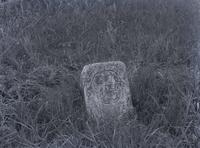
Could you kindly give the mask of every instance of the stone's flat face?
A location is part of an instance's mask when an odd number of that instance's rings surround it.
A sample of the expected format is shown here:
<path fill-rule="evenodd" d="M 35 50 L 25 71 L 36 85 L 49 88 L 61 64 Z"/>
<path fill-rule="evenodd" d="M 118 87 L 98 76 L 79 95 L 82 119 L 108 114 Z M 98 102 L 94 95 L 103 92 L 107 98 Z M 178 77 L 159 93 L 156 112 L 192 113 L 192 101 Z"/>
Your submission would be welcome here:
<path fill-rule="evenodd" d="M 112 61 L 114 62 L 93 63 L 95 64 L 86 65 L 83 69 L 81 76 L 82 85 L 84 89 L 85 100 L 87 109 L 89 113 L 90 114 L 98 118 L 104 118 L 113 116 L 114 117 L 118 116 L 125 112 L 131 107 L 130 94 L 129 85 L 126 73 L 126 68 L 125 64 L 119 61 Z"/>
<path fill-rule="evenodd" d="M 92 87 L 94 90 L 99 101 L 100 101 L 105 104 L 115 103 L 115 102 L 119 101 L 120 95 L 121 95 L 120 91 L 120 87 L 121 87 L 123 82 L 121 80 L 117 75 L 115 72 L 107 70 L 108 71 L 104 71 L 98 72 L 95 74 L 91 83 L 92 83 Z"/>

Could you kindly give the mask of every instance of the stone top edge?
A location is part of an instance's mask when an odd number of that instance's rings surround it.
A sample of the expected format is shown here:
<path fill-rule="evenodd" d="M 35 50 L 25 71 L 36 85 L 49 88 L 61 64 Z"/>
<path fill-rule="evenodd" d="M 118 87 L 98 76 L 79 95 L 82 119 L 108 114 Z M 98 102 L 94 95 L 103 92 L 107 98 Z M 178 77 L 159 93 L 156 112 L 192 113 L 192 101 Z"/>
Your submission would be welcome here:
<path fill-rule="evenodd" d="M 125 65 L 123 62 L 119 61 L 109 61 L 107 62 L 101 62 L 89 64 L 84 66 L 84 70 L 86 68 L 87 70 L 87 67 L 92 67 L 102 65 L 106 65 L 113 64 L 126 66 Z"/>
<path fill-rule="evenodd" d="M 108 65 L 108 69 L 106 70 L 112 69 L 110 70 L 114 69 L 113 70 L 116 68 L 117 70 L 117 68 L 121 68 L 122 71 L 120 72 L 125 72 L 126 70 L 126 66 L 123 62 L 119 61 L 110 61 L 106 62 L 102 62 L 89 64 L 84 66 L 82 71 L 81 74 L 80 78 L 81 82 L 81 85 L 82 87 L 85 80 L 86 79 L 90 79 L 91 75 L 88 75 L 89 73 L 92 74 L 92 75 L 100 70 L 102 70 L 102 68 L 105 69 L 103 68 L 104 66 L 107 67 Z"/>

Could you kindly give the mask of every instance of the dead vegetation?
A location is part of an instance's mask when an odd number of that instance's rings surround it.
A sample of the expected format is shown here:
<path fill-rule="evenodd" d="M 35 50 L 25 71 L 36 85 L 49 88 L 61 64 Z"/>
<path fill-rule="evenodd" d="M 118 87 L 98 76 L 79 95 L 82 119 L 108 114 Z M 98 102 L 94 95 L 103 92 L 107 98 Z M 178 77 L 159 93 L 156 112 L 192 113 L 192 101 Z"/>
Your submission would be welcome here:
<path fill-rule="evenodd" d="M 200 148 L 200 143 L 200 61 L 199 42 L 199 4 L 198 0 L 189 1 L 185 0 L 78 0 L 22 0 L 10 1 L 2 0 L 0 4 L 0 119 L 0 147 L 5 148 L 47 148 L 83 148 L 87 147 L 114 148 Z M 106 61 L 121 60 L 127 65 L 133 103 L 136 110 L 137 118 L 129 117 L 128 122 L 123 124 L 117 123 L 108 131 L 105 125 L 97 125 L 89 120 L 85 112 L 83 93 L 80 87 L 79 77 L 83 66 L 90 63 Z"/>

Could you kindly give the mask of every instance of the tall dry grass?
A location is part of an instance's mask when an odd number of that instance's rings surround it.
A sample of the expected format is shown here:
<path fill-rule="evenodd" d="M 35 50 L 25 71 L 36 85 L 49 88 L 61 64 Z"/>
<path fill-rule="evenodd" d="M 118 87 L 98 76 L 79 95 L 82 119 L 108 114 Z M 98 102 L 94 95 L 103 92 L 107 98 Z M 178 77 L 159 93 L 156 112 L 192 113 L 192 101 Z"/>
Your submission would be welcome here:
<path fill-rule="evenodd" d="M 79 148 L 87 147 L 110 148 L 173 148 L 200 148 L 200 80 L 199 23 L 199 5 L 198 0 L 189 1 L 185 0 L 104 0 L 73 0 L 20 0 L 16 1 L 2 0 L 0 4 L 0 119 L 0 147 L 5 148 L 46 148 Z M 89 63 L 106 61 L 121 60 L 126 64 L 135 111 L 128 116 L 122 122 L 115 122 L 108 131 L 109 124 L 100 125 L 94 121 L 88 119 L 85 109 L 83 94 L 79 80 L 81 71 L 84 65 Z"/>

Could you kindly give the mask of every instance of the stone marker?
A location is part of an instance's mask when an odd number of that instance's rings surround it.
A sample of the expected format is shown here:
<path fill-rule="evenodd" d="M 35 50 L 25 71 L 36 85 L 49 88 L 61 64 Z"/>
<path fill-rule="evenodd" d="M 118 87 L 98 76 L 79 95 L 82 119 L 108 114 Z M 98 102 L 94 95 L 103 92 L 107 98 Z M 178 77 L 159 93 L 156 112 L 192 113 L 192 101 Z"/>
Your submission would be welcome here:
<path fill-rule="evenodd" d="M 130 97 L 130 93 L 128 80 L 126 72 L 126 68 L 125 64 L 119 61 L 112 61 L 114 62 L 110 62 L 96 63 L 84 66 L 81 76 L 82 85 L 84 90 L 84 94 L 86 105 L 87 110 L 90 116 L 92 116 L 96 118 L 97 119 L 112 119 L 118 117 L 127 111 L 132 107 Z"/>

